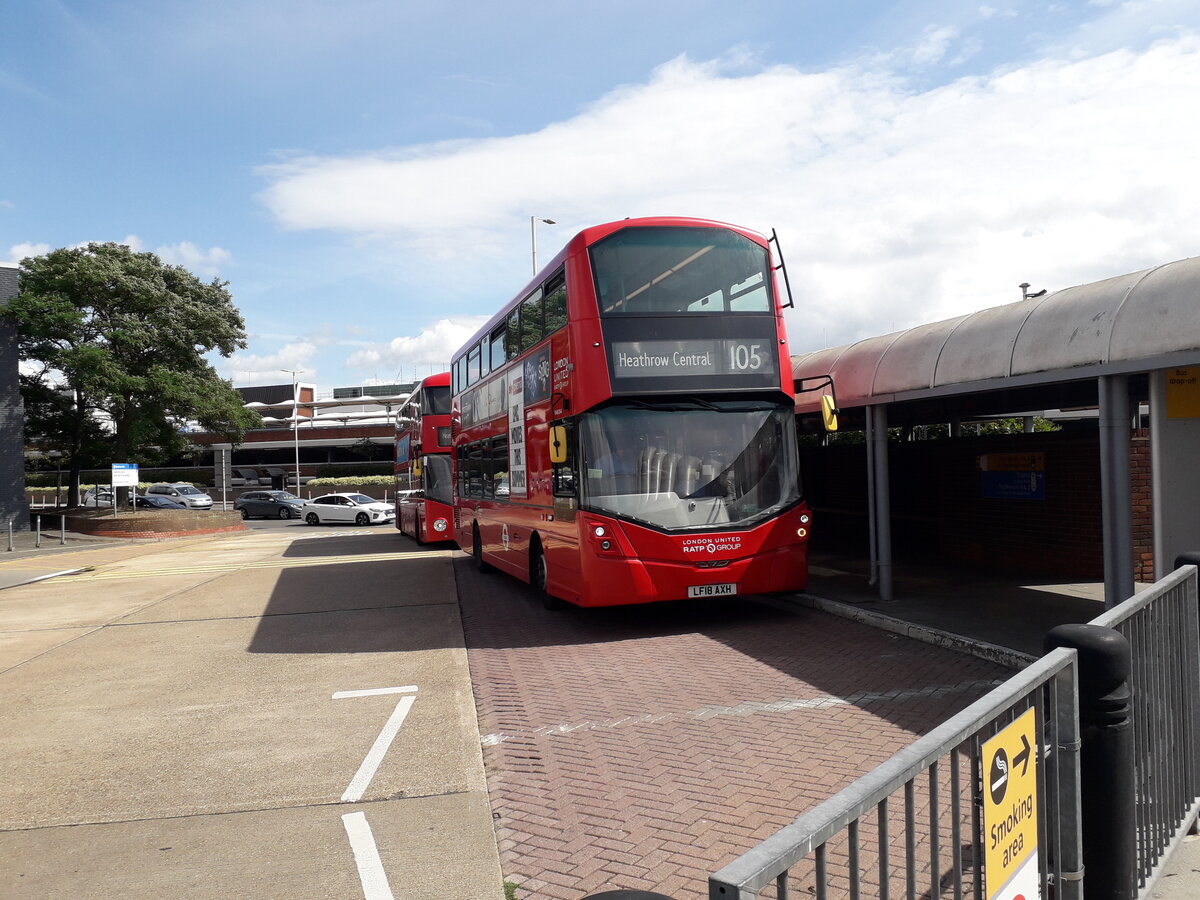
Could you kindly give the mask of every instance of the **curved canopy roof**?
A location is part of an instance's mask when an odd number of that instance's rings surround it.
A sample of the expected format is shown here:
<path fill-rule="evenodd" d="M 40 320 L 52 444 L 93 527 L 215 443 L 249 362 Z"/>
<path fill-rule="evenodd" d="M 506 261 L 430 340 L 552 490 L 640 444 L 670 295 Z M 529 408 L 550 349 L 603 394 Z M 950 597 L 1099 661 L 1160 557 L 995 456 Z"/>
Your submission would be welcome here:
<path fill-rule="evenodd" d="M 975 313 L 792 358 L 795 379 L 832 374 L 839 408 L 847 408 L 934 396 L 1058 382 L 1111 374 L 1122 374 L 1200 362 L 1200 258 L 1191 258 Z M 811 412 L 820 407 L 817 393 L 797 396 L 797 412 Z"/>

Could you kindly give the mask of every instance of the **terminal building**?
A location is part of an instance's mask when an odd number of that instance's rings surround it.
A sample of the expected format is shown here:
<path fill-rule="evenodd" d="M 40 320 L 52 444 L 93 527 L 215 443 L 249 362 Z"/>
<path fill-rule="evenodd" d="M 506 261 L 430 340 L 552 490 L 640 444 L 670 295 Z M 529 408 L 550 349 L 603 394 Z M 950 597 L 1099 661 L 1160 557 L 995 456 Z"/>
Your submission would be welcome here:
<path fill-rule="evenodd" d="M 200 447 L 229 451 L 231 466 L 286 468 L 289 476 L 293 476 L 297 457 L 302 477 L 316 475 L 317 469 L 391 460 L 396 415 L 418 383 L 375 384 L 336 388 L 328 395 L 318 395 L 314 384 L 302 382 L 237 388 L 247 407 L 259 413 L 263 421 L 262 427 L 248 431 L 243 441 L 235 446 L 224 443 L 219 436 L 201 432 L 188 436 Z"/>

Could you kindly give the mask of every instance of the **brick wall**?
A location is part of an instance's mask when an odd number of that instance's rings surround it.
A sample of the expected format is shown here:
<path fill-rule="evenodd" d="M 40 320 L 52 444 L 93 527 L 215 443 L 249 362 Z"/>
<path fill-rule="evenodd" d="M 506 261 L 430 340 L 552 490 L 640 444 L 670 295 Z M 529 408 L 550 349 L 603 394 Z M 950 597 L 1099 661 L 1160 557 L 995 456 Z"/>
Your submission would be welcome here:
<path fill-rule="evenodd" d="M 73 532 L 102 536 L 150 539 L 245 531 L 245 526 L 238 512 L 207 510 L 144 510 L 114 517 L 109 511 L 100 510 L 93 512 L 79 512 L 67 516 L 66 528 Z"/>
<path fill-rule="evenodd" d="M 1149 429 L 1138 429 L 1133 432 L 1130 454 L 1134 571 L 1135 581 L 1148 583 L 1155 581 L 1154 562 L 1154 544 L 1152 490 L 1151 445 Z"/>

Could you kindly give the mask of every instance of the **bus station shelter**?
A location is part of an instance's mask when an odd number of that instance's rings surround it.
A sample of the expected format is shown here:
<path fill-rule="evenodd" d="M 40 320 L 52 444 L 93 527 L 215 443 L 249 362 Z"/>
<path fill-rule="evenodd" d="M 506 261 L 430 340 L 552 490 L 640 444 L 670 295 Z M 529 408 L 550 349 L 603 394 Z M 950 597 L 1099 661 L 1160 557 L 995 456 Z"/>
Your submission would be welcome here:
<path fill-rule="evenodd" d="M 884 601 L 893 598 L 893 542 L 897 528 L 937 536 L 937 517 L 955 522 L 938 537 L 968 560 L 1003 559 L 1006 565 L 1083 566 L 1090 533 L 1101 552 L 1106 607 L 1117 604 L 1134 593 L 1135 570 L 1166 574 L 1178 554 L 1200 548 L 1200 299 L 1200 259 L 1187 259 L 926 325 L 792 358 L 800 423 L 820 418 L 820 393 L 798 391 L 821 376 L 832 375 L 842 430 L 866 432 L 858 477 L 837 481 L 822 458 L 837 446 L 828 440 L 816 453 L 817 466 L 806 466 L 804 486 L 821 524 L 822 506 L 834 511 L 846 505 L 837 484 L 850 485 L 842 494 L 864 490 L 873 583 Z M 977 439 L 966 454 L 945 450 L 965 438 L 963 423 L 1001 416 L 1024 416 L 1030 433 L 1034 414 L 1071 409 L 1090 425 L 1053 441 L 1028 434 L 1002 440 Z M 948 441 L 889 441 L 889 431 L 911 440 L 933 425 L 945 425 Z M 1134 540 L 1139 518 L 1145 520 L 1144 534 Z"/>

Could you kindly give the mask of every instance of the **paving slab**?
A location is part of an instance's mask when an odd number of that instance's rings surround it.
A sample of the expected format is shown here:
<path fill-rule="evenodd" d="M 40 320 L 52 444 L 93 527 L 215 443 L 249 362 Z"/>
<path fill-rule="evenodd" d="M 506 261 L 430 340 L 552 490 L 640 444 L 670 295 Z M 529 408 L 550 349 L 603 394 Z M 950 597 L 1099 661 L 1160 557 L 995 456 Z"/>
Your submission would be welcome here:
<path fill-rule="evenodd" d="M 466 721 L 462 691 L 469 691 L 464 651 L 451 651 L 457 625 L 455 611 L 445 606 L 406 610 L 403 624 L 393 609 L 285 617 L 274 640 L 326 630 L 339 633 L 341 646 L 353 645 L 357 636 L 366 653 L 248 653 L 260 621 L 235 619 L 109 627 L 74 641 L 68 651 L 44 655 L 6 674 L 0 721 L 7 767 L 21 777 L 0 781 L 0 828 L 14 828 L 337 802 L 397 704 L 393 695 L 333 700 L 334 692 L 404 686 L 418 687 L 412 710 L 364 798 L 437 794 L 483 787 L 470 763 L 478 753 L 473 721 Z M 397 640 L 378 641 L 402 627 L 407 636 L 438 647 L 422 651 Z M 375 649 L 388 653 L 387 670 L 381 672 Z"/>
<path fill-rule="evenodd" d="M 499 899 L 503 892 L 456 595 L 447 554 L 416 551 L 382 534 L 323 540 L 263 540 L 244 535 L 90 557 L 95 569 L 76 577 L 8 588 L 0 594 L 0 657 L 15 663 L 0 675 L 0 753 L 6 777 L 0 780 L 0 896 L 237 896 L 340 897 L 361 895 L 363 888 L 343 815 L 368 821 L 394 897 Z"/>
<path fill-rule="evenodd" d="M 361 813 L 369 827 L 393 896 L 399 900 L 499 900 L 504 896 L 499 866 L 480 864 L 496 856 L 485 794 L 473 793 L 399 801 L 159 819 L 0 833 L 0 895 L 5 897 L 74 900 L 81 897 L 163 898 L 170 897 L 222 900 L 233 897 L 350 898 L 363 896 L 362 881 L 343 817 Z"/>
<path fill-rule="evenodd" d="M 744 599 L 546 612 L 521 583 L 499 574 L 480 575 L 465 554 L 456 559 L 460 598 L 503 868 L 521 898 L 575 900 L 590 893 L 618 889 L 655 891 L 679 900 L 702 900 L 710 874 L 879 764 L 1010 675 L 1009 668 L 807 609 L 784 608 Z"/>
<path fill-rule="evenodd" d="M 95 628 L 89 627 L 61 628 L 7 632 L 0 632 L 0 675 L 8 669 L 26 662 L 42 654 L 91 632 Z"/>

